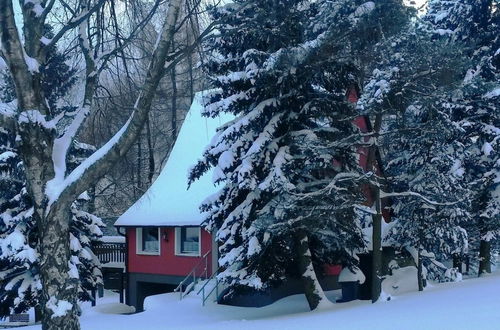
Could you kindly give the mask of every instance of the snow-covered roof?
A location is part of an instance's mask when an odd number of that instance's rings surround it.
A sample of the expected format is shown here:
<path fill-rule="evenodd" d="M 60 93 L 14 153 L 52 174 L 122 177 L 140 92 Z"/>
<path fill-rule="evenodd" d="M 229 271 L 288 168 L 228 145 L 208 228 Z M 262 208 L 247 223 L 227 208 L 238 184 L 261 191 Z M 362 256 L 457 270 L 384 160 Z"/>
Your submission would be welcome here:
<path fill-rule="evenodd" d="M 212 183 L 212 171 L 206 173 L 187 190 L 187 177 L 188 171 L 197 161 L 201 156 L 207 145 L 215 134 L 217 127 L 234 118 L 229 115 L 222 115 L 216 119 L 201 117 L 202 106 L 200 102 L 202 96 L 202 92 L 196 94 L 190 109 L 181 128 L 177 139 L 166 164 L 158 177 L 142 197 L 115 221 L 115 226 L 177 226 L 200 225 L 204 217 L 199 210 L 201 202 L 219 189 Z"/>

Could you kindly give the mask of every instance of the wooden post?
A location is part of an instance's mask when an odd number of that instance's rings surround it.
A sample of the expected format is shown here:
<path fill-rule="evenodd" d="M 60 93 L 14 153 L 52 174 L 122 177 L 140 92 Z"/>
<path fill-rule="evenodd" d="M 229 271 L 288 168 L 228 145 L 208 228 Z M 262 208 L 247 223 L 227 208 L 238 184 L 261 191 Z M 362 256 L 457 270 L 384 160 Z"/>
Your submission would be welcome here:
<path fill-rule="evenodd" d="M 382 217 L 381 210 L 380 187 L 374 187 L 375 197 L 376 214 L 373 215 L 372 240 L 372 280 L 371 289 L 372 303 L 376 302 L 379 299 L 381 291 L 382 267 L 382 256 L 381 233 L 381 227 Z"/>
<path fill-rule="evenodd" d="M 120 271 L 120 294 L 119 299 L 120 303 L 124 304 L 124 280 L 123 271 Z"/>
<path fill-rule="evenodd" d="M 35 322 L 40 322 L 42 319 L 42 313 L 41 309 L 39 305 L 38 305 L 34 307 L 35 315 Z"/>
<path fill-rule="evenodd" d="M 99 285 L 98 288 L 98 296 L 99 298 L 103 298 L 104 294 L 104 287 L 103 285 Z"/>
<path fill-rule="evenodd" d="M 485 274 L 490 274 L 491 272 L 491 242 L 485 240 L 481 240 L 480 243 L 479 261 L 479 265 L 478 276 L 480 277 Z"/>

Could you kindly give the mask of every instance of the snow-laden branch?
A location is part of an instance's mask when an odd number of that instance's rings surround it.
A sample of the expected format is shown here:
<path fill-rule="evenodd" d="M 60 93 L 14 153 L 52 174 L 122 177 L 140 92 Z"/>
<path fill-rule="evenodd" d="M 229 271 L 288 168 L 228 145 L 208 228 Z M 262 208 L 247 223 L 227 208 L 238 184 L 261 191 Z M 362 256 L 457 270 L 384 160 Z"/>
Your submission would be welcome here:
<path fill-rule="evenodd" d="M 339 34 L 338 26 L 335 24 L 335 20 L 332 20 L 332 24 L 314 40 L 309 40 L 304 43 L 285 51 L 281 49 L 270 56 L 264 65 L 265 69 L 269 71 L 278 70 L 287 70 L 291 68 L 299 67 L 304 63 L 305 63 L 312 57 L 322 53 L 324 48 L 331 47 L 332 42 L 340 44 L 344 43 L 351 37 L 354 32 L 354 28 L 351 30 L 343 34 Z M 359 20 L 362 16 L 369 15 L 375 7 L 374 2 L 367 2 L 360 6 L 352 13 L 347 17 L 353 21 L 353 26 L 356 27 Z M 349 1 L 345 1 L 347 6 Z M 340 4 L 339 8 L 343 6 Z M 371 5 L 365 5 L 369 3 Z"/>
<path fill-rule="evenodd" d="M 23 92 L 18 97 L 18 106 L 22 109 L 37 109 L 39 105 L 37 97 L 33 87 L 33 77 L 29 69 L 29 65 L 26 61 L 26 53 L 17 26 L 15 22 L 13 5 L 12 1 L 0 1 L 0 44 L 2 55 L 13 77 L 16 88 L 22 88 Z"/>
<path fill-rule="evenodd" d="M 173 39 L 182 0 L 170 0 L 165 22 L 162 28 L 160 41 L 149 66 L 144 83 L 131 115 L 126 123 L 114 137 L 76 168 L 63 180 L 47 186 L 46 195 L 49 200 L 49 204 L 45 211 L 47 215 L 55 207 L 51 207 L 59 200 L 67 201 L 88 189 L 94 182 L 105 174 L 116 162 L 120 160 L 133 144 L 140 133 L 147 118 L 157 88 L 164 71 L 164 67 Z M 74 121 L 76 128 L 80 119 L 76 117 Z M 72 135 L 75 131 L 69 130 L 68 136 Z M 83 112 L 77 116 L 85 116 Z M 62 139 L 60 143 L 68 143 Z"/>
<path fill-rule="evenodd" d="M 455 205 L 461 202 L 459 199 L 459 201 L 443 203 L 437 202 L 430 199 L 426 197 L 419 193 L 411 191 L 401 192 L 392 192 L 388 193 L 381 190 L 380 193 L 380 198 L 393 197 L 409 197 L 407 196 L 415 197 L 419 198 L 427 204 L 435 206 L 450 206 Z"/>
<path fill-rule="evenodd" d="M 76 112 L 71 122 L 65 129 L 61 136 L 54 140 L 52 152 L 52 160 L 54 168 L 54 177 L 47 182 L 46 193 L 49 198 L 49 207 L 59 196 L 63 187 L 67 186 L 75 175 L 65 178 L 66 172 L 66 163 L 67 155 L 73 141 L 86 118 L 89 114 L 97 78 L 95 75 L 95 62 L 91 54 L 90 44 L 87 32 L 87 20 L 82 20 L 78 26 L 78 35 L 79 43 L 85 58 L 86 70 L 85 90 L 82 104 Z M 103 148 L 103 152 L 108 152 L 111 146 L 107 143 Z"/>
<path fill-rule="evenodd" d="M 60 152 L 57 151 L 57 147 L 68 148 L 72 140 L 70 137 L 74 131 L 68 133 L 68 135 L 65 134 L 54 142 L 54 149 L 53 156 L 58 158 L 53 159 L 56 172 L 56 177 L 48 182 L 46 188 L 46 194 L 49 200 L 47 210 L 48 211 L 52 205 L 66 188 L 81 178 L 84 172 L 93 165 L 97 163 L 101 159 L 117 144 L 129 126 L 134 114 L 133 112 L 127 121 L 117 133 L 105 144 L 84 161 L 65 178 L 64 175 L 66 165 L 65 161 L 66 153 Z M 83 116 L 83 111 L 82 111 L 76 116 Z M 73 123 L 77 124 L 75 119 Z"/>
<path fill-rule="evenodd" d="M 65 132 L 59 138 L 55 139 L 52 154 L 52 159 L 54 167 L 54 178 L 47 182 L 47 194 L 49 197 L 49 203 L 50 205 L 53 201 L 54 196 L 59 196 L 60 192 L 56 192 L 66 183 L 70 176 L 65 179 L 66 169 L 66 162 L 67 154 L 73 140 L 82 124 L 90 111 L 89 107 L 83 106 L 78 111 L 70 125 L 67 127 Z M 114 137 L 102 147 L 107 150 L 111 149 L 108 143 L 115 139 Z M 117 134 L 121 132 L 121 129 Z"/>
<path fill-rule="evenodd" d="M 86 72 L 85 91 L 82 104 L 77 111 L 71 122 L 66 128 L 62 136 L 55 140 L 52 154 L 52 158 L 54 167 L 54 178 L 49 181 L 47 185 L 47 191 L 58 191 L 60 187 L 64 185 L 68 178 L 65 179 L 66 171 L 66 160 L 68 151 L 81 126 L 89 114 L 99 73 L 103 70 L 110 59 L 124 49 L 142 29 L 156 11 L 161 1 L 157 0 L 154 5 L 146 16 L 133 30 L 128 38 L 117 47 L 105 53 L 98 56 L 93 56 L 87 31 L 87 23 L 89 15 L 101 5 L 105 2 L 103 1 L 98 2 L 91 10 L 84 10 L 78 16 L 73 12 L 74 18 L 69 22 L 79 22 L 78 27 L 78 36 L 80 47 L 84 55 L 86 66 Z M 55 37 L 50 42 L 58 41 Z"/>

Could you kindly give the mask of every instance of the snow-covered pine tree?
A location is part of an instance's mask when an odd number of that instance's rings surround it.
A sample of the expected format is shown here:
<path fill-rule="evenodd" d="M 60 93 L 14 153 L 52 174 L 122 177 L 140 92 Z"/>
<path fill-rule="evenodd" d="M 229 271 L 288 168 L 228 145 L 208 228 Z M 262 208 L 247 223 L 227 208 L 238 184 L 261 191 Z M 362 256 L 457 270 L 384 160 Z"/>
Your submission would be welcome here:
<path fill-rule="evenodd" d="M 212 53 L 205 66 L 217 89 L 206 96 L 205 115 L 214 116 L 221 112 L 232 112 L 237 118 L 225 125 L 213 139 L 200 162 L 191 170 L 190 181 L 194 180 L 209 169 L 214 167 L 214 181 L 223 185 L 220 192 L 206 200 L 201 209 L 208 212 L 207 229 L 217 231 L 217 239 L 221 243 L 219 265 L 224 268 L 219 277 L 236 290 L 240 285 L 262 290 L 292 276 L 304 278 L 304 291 L 312 310 L 327 302 L 318 281 L 313 264 L 340 263 L 349 268 L 357 263 L 355 253 L 365 249 L 361 231 L 355 220 L 354 205 L 365 202 L 360 187 L 364 174 L 359 166 L 357 151 L 359 132 L 352 122 L 356 115 L 354 109 L 346 100 L 347 90 L 358 83 L 360 71 L 355 62 L 371 42 L 362 32 L 370 31 L 370 37 L 378 37 L 385 32 L 368 27 L 390 19 L 397 24 L 392 13 L 403 9 L 398 1 L 365 2 L 361 1 L 286 1 L 240 0 L 213 11 L 214 18 L 222 23 L 208 45 Z M 387 22 L 384 27 L 393 26 Z"/>
<path fill-rule="evenodd" d="M 2 195 L 0 201 L 0 293 L 0 317 L 5 317 L 14 312 L 19 313 L 38 305 L 41 287 L 38 269 L 38 232 L 33 215 L 32 203 L 27 193 L 22 164 L 14 144 L 15 134 L 3 128 L 0 131 L 0 159 Z M 100 219 L 94 215 L 85 211 L 87 206 L 88 194 L 82 194 L 78 200 L 73 203 L 71 210 L 72 223 L 71 230 L 71 256 L 72 274 L 79 281 L 79 300 L 88 301 L 92 299 L 92 293 L 102 281 L 99 261 L 91 250 L 92 243 L 97 241 L 102 235 L 101 229 L 104 225 Z M 71 155 L 89 154 L 90 149 L 87 145 L 74 144 Z"/>
<path fill-rule="evenodd" d="M 386 188 L 391 190 L 382 194 L 392 198 L 395 223 L 386 237 L 392 244 L 417 251 L 414 255 L 419 269 L 419 287 L 422 288 L 422 262 L 426 262 L 433 278 L 444 279 L 444 270 L 436 259 L 450 258 L 452 254 L 463 254 L 467 248 L 467 235 L 462 225 L 467 218 L 470 199 L 464 176 L 464 145 L 459 141 L 463 133 L 447 109 L 448 101 L 453 98 L 467 67 L 467 62 L 463 56 L 464 46 L 460 43 L 450 43 L 442 29 L 434 29 L 424 22 L 417 22 L 399 34 L 382 42 L 376 52 L 379 58 L 365 87 L 358 107 L 365 115 L 382 118 L 383 130 L 379 145 L 382 149 Z"/>
<path fill-rule="evenodd" d="M 495 0 L 483 0 L 447 1 L 435 0 L 430 2 L 429 13 L 430 27 L 441 34 L 446 34 L 451 42 L 460 43 L 464 46 L 465 51 L 463 56 L 470 58 L 469 67 L 454 95 L 446 105 L 453 119 L 464 132 L 461 141 L 466 149 L 464 165 L 465 174 L 470 184 L 469 189 L 473 195 L 471 213 L 473 221 L 466 225 L 469 235 L 471 255 L 474 263 L 478 262 L 478 275 L 491 271 L 491 247 L 497 248 L 500 240 L 500 116 L 499 110 L 500 104 L 500 13 L 499 2 Z"/>
<path fill-rule="evenodd" d="M 449 259 L 455 254 L 462 255 L 467 251 L 467 233 L 461 225 L 469 219 L 467 191 L 465 183 L 461 157 L 464 151 L 458 139 L 458 131 L 452 124 L 445 113 L 433 112 L 434 109 L 418 103 L 425 100 L 421 98 L 417 102 L 406 108 L 395 122 L 388 123 L 387 128 L 396 134 L 388 134 L 382 146 L 387 151 L 384 156 L 385 174 L 389 177 L 394 218 L 390 230 L 385 238 L 393 246 L 406 249 L 412 253 L 418 266 L 419 288 L 423 289 L 423 274 L 428 274 L 429 279 L 442 281 L 454 280 L 447 268 L 442 266 L 443 261 Z"/>
<path fill-rule="evenodd" d="M 8 316 L 12 311 L 21 312 L 37 304 L 37 292 L 40 288 L 40 282 L 35 265 L 37 260 L 36 243 L 36 231 L 33 221 L 30 221 L 32 214 L 31 205 L 22 176 L 22 168 L 15 147 L 15 134 L 1 126 L 0 131 L 0 169 L 1 173 L 0 182 L 1 189 L 0 206 L 0 318 Z"/>
<path fill-rule="evenodd" d="M 16 143 L 16 132 L 14 127 L 0 127 L 0 303 L 0 319 L 14 312 L 19 313 L 38 305 L 41 288 L 38 259 L 38 230 L 33 214 L 32 202 L 26 190 L 26 179 Z M 86 211 L 89 194 L 83 194 L 72 204 L 71 213 L 67 216 L 72 218 L 71 233 L 71 274 L 78 282 L 80 300 L 87 301 L 92 299 L 91 291 L 103 282 L 99 262 L 91 249 L 92 242 L 97 241 L 102 235 L 101 229 L 104 225 L 98 217 Z M 46 75 L 44 93 L 52 108 L 61 110 L 55 100 L 68 93 L 76 79 L 74 70 L 65 63 L 65 57 L 52 49 L 46 67 L 41 68 L 42 74 Z M 80 143 L 74 143 L 69 154 L 69 167 L 74 168 L 94 151 L 94 147 Z M 16 104 L 11 78 L 4 74 L 5 82 L 1 89 L 1 100 L 7 104 Z M 3 111 L 11 111 L 7 106 Z M 61 78 L 55 81 L 52 77 Z"/>
<path fill-rule="evenodd" d="M 94 211 L 91 206 L 93 196 L 87 192 L 83 192 L 71 206 L 71 214 L 72 220 L 70 234 L 71 263 L 75 265 L 78 272 L 79 285 L 78 298 L 82 301 L 88 301 L 93 299 L 92 295 L 92 291 L 97 289 L 98 286 L 103 284 L 100 266 L 100 262 L 92 250 L 92 245 L 100 240 L 103 234 L 101 230 L 105 225 L 100 218 L 92 213 Z M 84 143 L 74 142 L 68 154 L 70 158 L 68 165 L 70 171 L 91 155 L 95 151 L 95 147 Z"/>

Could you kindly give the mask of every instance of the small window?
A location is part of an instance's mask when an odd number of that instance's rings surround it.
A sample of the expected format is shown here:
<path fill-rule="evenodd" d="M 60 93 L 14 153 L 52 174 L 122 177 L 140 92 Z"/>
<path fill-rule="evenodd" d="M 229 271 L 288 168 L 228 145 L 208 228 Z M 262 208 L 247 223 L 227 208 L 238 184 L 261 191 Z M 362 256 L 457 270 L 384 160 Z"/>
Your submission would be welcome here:
<path fill-rule="evenodd" d="M 139 254 L 160 255 L 160 229 L 155 227 L 143 227 L 137 229 L 137 253 Z"/>
<path fill-rule="evenodd" d="M 200 227 L 176 227 L 176 251 L 175 251 L 177 255 L 196 256 L 200 256 Z"/>

